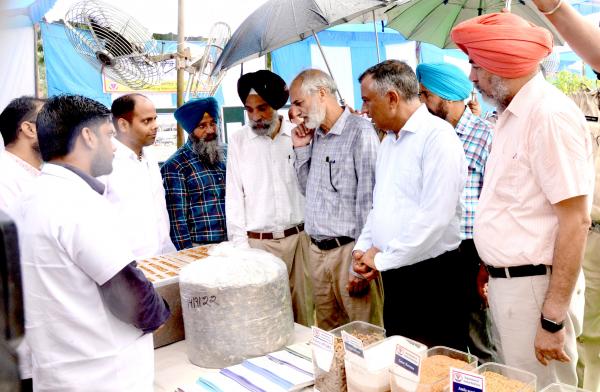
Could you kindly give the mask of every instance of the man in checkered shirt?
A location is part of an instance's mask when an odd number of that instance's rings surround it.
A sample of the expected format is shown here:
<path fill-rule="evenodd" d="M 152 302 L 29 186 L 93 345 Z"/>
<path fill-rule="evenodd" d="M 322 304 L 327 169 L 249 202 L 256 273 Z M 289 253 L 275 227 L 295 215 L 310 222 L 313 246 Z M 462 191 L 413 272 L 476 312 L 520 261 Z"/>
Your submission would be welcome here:
<path fill-rule="evenodd" d="M 416 74 L 420 84 L 420 99 L 427 107 L 431 113 L 449 122 L 454 128 L 462 143 L 468 163 L 468 175 L 467 182 L 462 195 L 464 206 L 461 224 L 461 238 L 460 253 L 471 261 L 473 288 L 469 346 L 470 352 L 478 356 L 484 362 L 499 360 L 490 335 L 490 326 L 485 295 L 483 288 L 476 284 L 479 269 L 483 268 L 473 241 L 473 225 L 480 194 L 483 184 L 483 178 L 486 161 L 490 151 L 492 136 L 492 125 L 488 122 L 473 114 L 463 102 L 469 97 L 473 87 L 471 82 L 462 70 L 452 64 L 444 63 L 429 64 L 423 63 L 417 67 Z"/>
<path fill-rule="evenodd" d="M 187 142 L 166 161 L 161 168 L 166 197 L 167 209 L 169 213 L 171 239 L 178 250 L 189 248 L 196 245 L 222 242 L 227 239 L 225 216 L 225 178 L 226 174 L 225 153 L 225 146 L 221 144 L 218 137 L 219 113 L 217 101 L 212 97 L 190 100 L 174 112 L 175 118 L 189 134 Z"/>

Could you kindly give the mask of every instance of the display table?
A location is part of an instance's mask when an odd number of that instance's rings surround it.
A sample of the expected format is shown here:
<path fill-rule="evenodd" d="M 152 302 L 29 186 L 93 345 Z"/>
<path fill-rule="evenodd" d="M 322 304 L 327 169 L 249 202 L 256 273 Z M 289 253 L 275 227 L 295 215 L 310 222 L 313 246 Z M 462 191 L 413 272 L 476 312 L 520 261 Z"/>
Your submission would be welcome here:
<path fill-rule="evenodd" d="M 180 341 L 169 345 L 161 347 L 155 350 L 155 369 L 154 392 L 171 392 L 176 391 L 177 387 L 188 384 L 194 384 L 197 379 L 204 373 L 211 372 L 216 372 L 220 369 L 210 369 L 202 368 L 192 364 L 187 358 L 185 341 Z M 311 329 L 295 323 L 294 338 L 290 344 L 306 342 L 312 338 Z"/>

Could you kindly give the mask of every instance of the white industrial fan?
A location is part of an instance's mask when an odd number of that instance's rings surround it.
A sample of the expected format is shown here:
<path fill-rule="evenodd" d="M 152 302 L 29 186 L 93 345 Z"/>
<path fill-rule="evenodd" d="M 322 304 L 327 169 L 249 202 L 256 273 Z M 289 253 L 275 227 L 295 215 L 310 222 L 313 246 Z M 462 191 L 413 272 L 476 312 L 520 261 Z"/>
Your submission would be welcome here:
<path fill-rule="evenodd" d="M 192 63 L 186 70 L 191 74 L 188 80 L 186 91 L 186 100 L 192 97 L 197 97 L 210 96 L 214 95 L 223 78 L 225 75 L 225 71 L 221 71 L 214 75 L 212 73 L 215 65 L 225 46 L 231 37 L 231 32 L 230 28 L 226 23 L 218 22 L 212 26 L 203 55 L 199 59 L 192 61 Z"/>
<path fill-rule="evenodd" d="M 162 60 L 175 57 L 161 55 L 159 48 L 151 33 L 142 25 L 132 17 L 112 6 L 97 0 L 86 0 L 74 4 L 68 11 L 65 17 L 66 34 L 77 52 L 93 66 L 112 79 L 135 89 L 140 89 L 159 84 L 162 76 Z"/>

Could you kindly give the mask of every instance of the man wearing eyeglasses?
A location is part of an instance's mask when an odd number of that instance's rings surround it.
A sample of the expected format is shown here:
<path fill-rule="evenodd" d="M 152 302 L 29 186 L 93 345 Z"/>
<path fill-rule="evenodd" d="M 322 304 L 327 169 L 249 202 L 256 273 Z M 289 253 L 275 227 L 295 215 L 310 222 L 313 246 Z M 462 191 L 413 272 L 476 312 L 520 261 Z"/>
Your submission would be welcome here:
<path fill-rule="evenodd" d="M 227 239 L 225 215 L 225 183 L 226 169 L 225 158 L 226 150 L 219 140 L 219 109 L 217 101 L 211 97 L 191 100 L 176 110 L 174 114 L 176 119 L 188 133 L 188 140 L 161 167 L 166 196 L 167 209 L 169 213 L 171 229 L 171 239 L 178 250 L 189 248 L 198 245 L 222 242 Z"/>
<path fill-rule="evenodd" d="M 236 246 L 257 248 L 270 252 L 284 261 L 288 271 L 294 319 L 298 323 L 308 326 L 313 325 L 313 309 L 305 260 L 308 252 L 308 239 L 304 232 L 304 198 L 301 194 L 293 165 L 294 159 L 292 145 L 291 130 L 296 126 L 276 112 L 287 102 L 289 94 L 287 86 L 282 78 L 267 69 L 245 74 L 238 81 L 238 94 L 244 106 L 250 123 L 229 137 L 226 185 L 226 214 L 228 237 Z"/>
<path fill-rule="evenodd" d="M 376 278 L 370 282 L 350 273 L 352 248 L 365 222 L 372 205 L 375 163 L 379 140 L 373 127 L 369 121 L 340 107 L 335 96 L 337 88 L 332 78 L 320 70 L 311 69 L 300 73 L 291 84 L 290 93 L 292 108 L 303 121 L 292 133 L 295 158 L 295 166 L 300 186 L 306 197 L 305 228 L 311 239 L 309 260 L 318 327 L 328 330 L 357 319 L 381 325 L 382 297 L 380 281 Z"/>

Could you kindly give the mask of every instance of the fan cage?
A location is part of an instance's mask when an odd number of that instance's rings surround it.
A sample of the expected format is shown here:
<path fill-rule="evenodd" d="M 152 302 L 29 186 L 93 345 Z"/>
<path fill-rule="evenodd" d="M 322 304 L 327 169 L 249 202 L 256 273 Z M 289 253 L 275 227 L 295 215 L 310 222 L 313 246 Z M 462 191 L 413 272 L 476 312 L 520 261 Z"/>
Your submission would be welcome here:
<path fill-rule="evenodd" d="M 90 64 L 111 79 L 134 89 L 142 89 L 160 84 L 162 73 L 161 64 L 152 58 L 161 54 L 157 44 L 149 31 L 134 18 L 109 4 L 96 0 L 87 0 L 75 4 L 69 9 L 65 17 L 66 33 L 75 50 Z"/>

